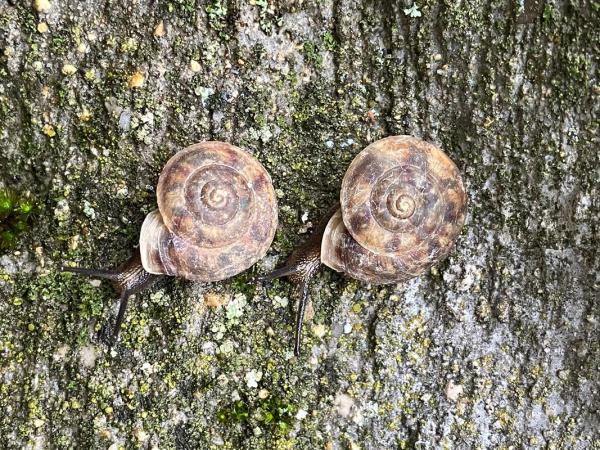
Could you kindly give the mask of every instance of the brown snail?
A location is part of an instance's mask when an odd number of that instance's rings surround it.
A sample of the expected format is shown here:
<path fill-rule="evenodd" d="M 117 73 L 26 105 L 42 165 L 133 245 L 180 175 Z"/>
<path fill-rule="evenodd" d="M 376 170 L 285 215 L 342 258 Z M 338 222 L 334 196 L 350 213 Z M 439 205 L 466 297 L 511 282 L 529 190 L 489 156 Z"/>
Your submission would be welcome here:
<path fill-rule="evenodd" d="M 139 246 L 132 257 L 116 270 L 99 270 L 74 267 L 62 267 L 67 271 L 111 280 L 120 294 L 120 306 L 113 335 L 116 340 L 123 319 L 129 296 L 146 288 L 161 275 L 176 276 L 191 280 L 209 282 L 222 280 L 246 270 L 265 255 L 274 237 L 277 225 L 277 207 L 275 194 L 269 174 L 256 158 L 239 148 L 227 143 L 212 141 L 196 144 L 183 149 L 170 158 L 160 174 L 157 189 L 158 209 L 148 214 L 141 228 Z"/>
<path fill-rule="evenodd" d="M 350 165 L 343 179 L 340 196 L 340 204 L 335 206 L 321 222 L 307 241 L 290 255 L 284 266 L 260 278 L 265 280 L 286 276 L 300 288 L 300 299 L 297 313 L 294 352 L 299 355 L 303 319 L 309 291 L 309 283 L 322 264 L 362 281 L 375 284 L 398 283 L 420 275 L 448 255 L 464 223 L 466 208 L 466 195 L 459 171 L 451 159 L 434 145 L 412 136 L 391 136 L 372 143 L 356 156 Z"/>

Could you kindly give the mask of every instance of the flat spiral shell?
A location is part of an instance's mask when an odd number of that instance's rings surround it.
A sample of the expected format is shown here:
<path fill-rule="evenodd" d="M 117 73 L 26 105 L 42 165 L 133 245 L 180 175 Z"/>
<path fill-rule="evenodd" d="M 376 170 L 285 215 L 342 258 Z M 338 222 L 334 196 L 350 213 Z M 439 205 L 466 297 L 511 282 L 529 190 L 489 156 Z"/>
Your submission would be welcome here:
<path fill-rule="evenodd" d="M 434 264 L 447 256 L 464 223 L 466 204 L 466 196 L 458 169 L 448 156 L 432 144 L 410 136 L 393 136 L 374 142 L 362 151 L 352 162 L 343 179 L 340 199 L 341 211 L 332 217 L 325 232 L 322 247 L 322 259 L 325 264 L 360 280 L 376 283 L 389 283 L 402 281 L 421 274 Z"/>
<path fill-rule="evenodd" d="M 274 190 L 269 175 L 261 164 L 252 156 L 239 148 L 223 142 L 204 142 L 189 147 L 175 154 L 166 164 L 160 176 L 157 189 L 158 210 L 148 215 L 142 227 L 140 246 L 144 267 L 151 273 L 173 275 L 199 281 L 216 281 L 230 277 L 248 268 L 264 255 L 272 242 L 277 225 L 277 210 Z"/>

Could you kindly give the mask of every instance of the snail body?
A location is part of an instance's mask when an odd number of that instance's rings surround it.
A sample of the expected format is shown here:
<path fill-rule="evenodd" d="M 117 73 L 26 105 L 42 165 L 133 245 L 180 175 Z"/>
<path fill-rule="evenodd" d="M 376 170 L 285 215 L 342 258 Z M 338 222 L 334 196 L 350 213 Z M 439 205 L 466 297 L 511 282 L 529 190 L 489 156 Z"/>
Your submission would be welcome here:
<path fill-rule="evenodd" d="M 296 331 L 295 354 L 299 353 L 303 313 L 308 297 L 308 284 L 322 264 L 358 280 L 374 284 L 398 283 L 421 275 L 433 265 L 447 257 L 464 224 L 466 209 L 466 195 L 460 174 L 456 166 L 444 152 L 432 144 L 412 136 L 392 136 L 372 143 L 355 157 L 343 178 L 339 204 L 330 211 L 306 243 L 290 255 L 285 266 L 262 278 L 266 279 L 287 276 L 300 287 L 301 295 Z"/>
<path fill-rule="evenodd" d="M 277 207 L 274 189 L 269 175 L 257 159 L 239 148 L 224 142 L 209 141 L 192 145 L 178 152 L 167 162 L 160 175 L 157 188 L 158 208 L 147 215 L 140 232 L 139 247 L 131 258 L 116 270 L 99 270 L 65 266 L 62 270 L 111 280 L 121 295 L 121 303 L 114 334 L 115 339 L 122 321 L 129 296 L 149 286 L 161 275 L 181 277 L 189 280 L 208 282 L 223 280 L 247 269 L 265 255 L 274 237 L 277 226 Z"/>

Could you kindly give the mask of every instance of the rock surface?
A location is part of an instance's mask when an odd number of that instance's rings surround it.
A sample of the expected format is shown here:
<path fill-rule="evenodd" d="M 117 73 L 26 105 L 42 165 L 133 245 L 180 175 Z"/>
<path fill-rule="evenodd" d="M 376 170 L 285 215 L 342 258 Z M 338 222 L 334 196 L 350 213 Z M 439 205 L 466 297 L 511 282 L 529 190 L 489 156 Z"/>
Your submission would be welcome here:
<path fill-rule="evenodd" d="M 31 199 L 35 207 L 27 228 L 0 257 L 0 440 L 1 448 L 66 448 L 289 449 L 518 448 L 582 449 L 600 448 L 599 156 L 598 3 L 571 1 L 366 2 L 357 0 L 291 1 L 59 1 L 0 2 L 0 187 Z M 352 158 L 370 142 L 391 134 L 413 134 L 439 144 L 461 168 L 469 194 L 468 220 L 453 256 L 426 275 L 398 286 L 366 286 L 324 269 L 312 289 L 314 316 L 307 324 L 302 356 L 292 357 L 293 290 L 285 280 L 263 288 L 249 281 L 284 259 L 337 196 L 341 177 Z M 250 271 L 224 283 L 201 284 L 169 279 L 132 299 L 118 345 L 110 349 L 107 338 L 114 320 L 116 295 L 110 286 L 59 272 L 63 261 L 96 267 L 117 265 L 135 244 L 144 215 L 155 208 L 155 185 L 162 166 L 177 149 L 204 139 L 227 140 L 252 152 L 271 173 L 279 196 L 280 226 L 270 254 Z"/>

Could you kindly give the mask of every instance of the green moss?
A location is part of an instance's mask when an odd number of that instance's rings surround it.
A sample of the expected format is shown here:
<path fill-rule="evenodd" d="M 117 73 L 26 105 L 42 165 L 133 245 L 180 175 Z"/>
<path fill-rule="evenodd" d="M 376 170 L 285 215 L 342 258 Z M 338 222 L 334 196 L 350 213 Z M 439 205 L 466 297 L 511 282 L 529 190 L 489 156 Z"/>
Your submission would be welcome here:
<path fill-rule="evenodd" d="M 308 62 L 318 68 L 322 66 L 323 62 L 323 58 L 320 52 L 319 46 L 315 43 L 311 41 L 308 41 L 303 43 L 303 51 L 304 55 Z"/>
<path fill-rule="evenodd" d="M 327 31 L 327 32 L 323 33 L 321 37 L 322 44 L 325 49 L 329 51 L 334 51 L 338 45 L 334 36 L 331 32 Z"/>
<path fill-rule="evenodd" d="M 268 0 L 250 0 L 250 4 L 258 7 L 259 11 L 259 22 L 261 30 L 268 34 L 271 34 L 276 26 L 282 26 L 282 20 L 281 16 L 277 15 L 276 10 L 274 6 L 270 6 Z"/>
<path fill-rule="evenodd" d="M 9 189 L 0 189 L 0 250 L 6 250 L 16 246 L 21 235 L 28 230 L 35 205 L 29 193 L 19 194 Z"/>
<path fill-rule="evenodd" d="M 234 292 L 242 294 L 251 299 L 256 293 L 258 288 L 257 287 L 255 280 L 253 280 L 253 276 L 254 269 L 251 269 L 233 277 L 229 280 L 227 282 L 228 285 Z"/>
<path fill-rule="evenodd" d="M 209 26 L 216 31 L 218 31 L 220 36 L 226 40 L 229 40 L 229 35 L 223 31 L 226 29 L 227 24 L 226 17 L 227 19 L 228 9 L 226 1 L 218 0 L 214 0 L 205 7 L 205 11 L 208 17 L 209 22 Z"/>
<path fill-rule="evenodd" d="M 542 17 L 545 24 L 548 25 L 552 23 L 555 19 L 556 13 L 556 11 L 552 4 L 548 3 L 546 3 L 543 10 Z"/>
<path fill-rule="evenodd" d="M 288 403 L 281 399 L 277 398 L 267 398 L 259 403 L 258 410 L 259 410 L 262 422 L 270 428 L 284 434 L 288 432 L 295 420 L 295 415 L 297 411 L 297 407 L 293 404 Z"/>
<path fill-rule="evenodd" d="M 217 412 L 217 420 L 224 424 L 239 424 L 248 425 L 254 420 L 263 425 L 266 430 L 275 433 L 285 434 L 289 431 L 295 420 L 295 415 L 297 411 L 297 407 L 281 399 L 268 397 L 257 401 L 238 400 L 224 407 Z"/>
<path fill-rule="evenodd" d="M 247 422 L 250 416 L 247 404 L 243 400 L 238 400 L 217 412 L 217 420 L 222 423 L 227 424 L 233 423 L 238 424 Z"/>

